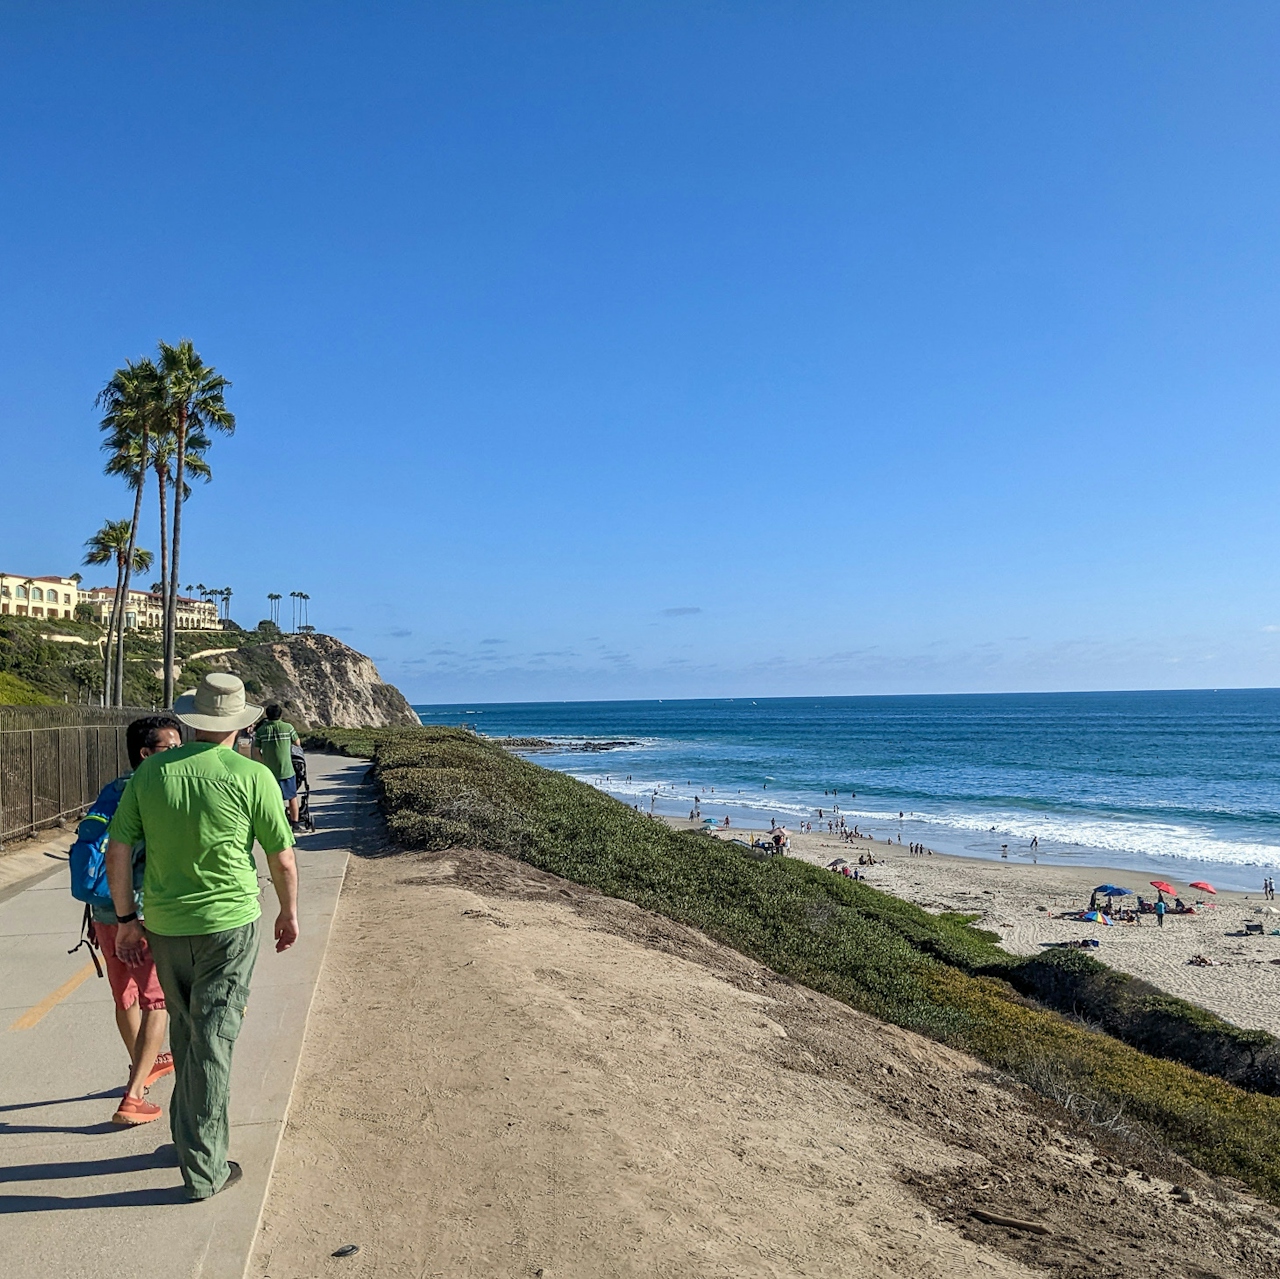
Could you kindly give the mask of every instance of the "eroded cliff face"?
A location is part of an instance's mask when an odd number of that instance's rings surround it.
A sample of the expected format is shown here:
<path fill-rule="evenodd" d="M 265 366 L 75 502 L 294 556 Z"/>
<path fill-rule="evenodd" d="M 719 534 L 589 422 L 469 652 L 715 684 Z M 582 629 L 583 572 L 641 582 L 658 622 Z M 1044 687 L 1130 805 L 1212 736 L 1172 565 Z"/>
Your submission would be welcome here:
<path fill-rule="evenodd" d="M 319 635 L 291 635 L 278 642 L 236 649 L 218 662 L 244 679 L 251 698 L 262 703 L 278 702 L 294 722 L 339 727 L 418 725 L 419 719 L 397 688 L 383 682 L 372 660 L 331 636 Z"/>

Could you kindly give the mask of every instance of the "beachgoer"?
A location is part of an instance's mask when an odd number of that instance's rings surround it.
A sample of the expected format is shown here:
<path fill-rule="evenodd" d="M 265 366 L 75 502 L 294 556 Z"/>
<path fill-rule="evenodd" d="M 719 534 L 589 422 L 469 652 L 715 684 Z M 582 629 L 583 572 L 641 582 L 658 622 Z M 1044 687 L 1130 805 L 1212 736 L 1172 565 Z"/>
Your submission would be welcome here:
<path fill-rule="evenodd" d="M 1158 925 L 1162 928 L 1167 908 L 1162 895 L 1158 899 L 1155 909 Z"/>
<path fill-rule="evenodd" d="M 126 964 L 137 963 L 150 947 L 167 1004 L 176 1078 L 170 1109 L 171 1132 L 188 1199 L 204 1200 L 240 1180 L 240 1167 L 228 1159 L 230 1074 L 233 1049 L 244 1015 L 259 944 L 258 880 L 252 852 L 255 839 L 264 851 L 280 908 L 273 931 L 277 953 L 290 948 L 298 938 L 297 881 L 293 836 L 272 770 L 233 750 L 238 730 L 257 721 L 262 708 L 247 704 L 242 680 L 228 673 L 213 672 L 175 704 L 175 715 L 196 732 L 196 741 L 145 759 L 130 780 L 111 825 L 107 855 L 108 877 L 119 922 L 115 949 Z M 131 849 L 142 838 L 148 847 L 143 896 L 147 914 L 145 933 L 132 902 Z"/>
<path fill-rule="evenodd" d="M 297 795 L 297 782 L 290 748 L 301 741 L 294 727 L 282 719 L 283 709 L 275 703 L 266 706 L 266 720 L 258 725 L 254 734 L 253 757 L 266 765 L 277 780 L 283 798 L 287 806 L 290 821 L 296 830 L 299 822 L 299 801 Z"/>
<path fill-rule="evenodd" d="M 127 966 L 115 951 L 119 916 L 106 906 L 90 905 L 94 941 L 102 953 L 115 1007 L 115 1022 L 130 1058 L 131 1067 L 125 1092 L 111 1122 L 132 1127 L 156 1120 L 162 1113 L 161 1108 L 145 1099 L 145 1092 L 154 1082 L 173 1071 L 172 1054 L 162 1050 L 169 1022 L 164 997 L 149 949 L 138 966 Z M 126 745 L 131 767 L 135 769 L 150 755 L 182 745 L 181 724 L 169 715 L 153 715 L 133 721 L 126 731 Z M 141 877 L 145 863 L 145 843 L 141 841 L 132 849 L 133 911 L 141 911 Z M 108 784 L 95 807 L 100 807 L 112 788 L 122 793 L 129 779 L 122 777 Z"/>

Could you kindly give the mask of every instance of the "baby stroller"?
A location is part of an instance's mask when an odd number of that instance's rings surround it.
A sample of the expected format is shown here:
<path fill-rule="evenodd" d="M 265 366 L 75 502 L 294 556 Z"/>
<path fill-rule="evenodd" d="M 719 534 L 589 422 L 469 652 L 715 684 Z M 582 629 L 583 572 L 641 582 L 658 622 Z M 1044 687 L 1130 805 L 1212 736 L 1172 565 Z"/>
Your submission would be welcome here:
<path fill-rule="evenodd" d="M 313 834 L 316 828 L 310 805 L 310 792 L 305 755 L 300 745 L 292 745 L 291 754 L 297 785 L 297 795 L 299 802 L 299 824 Z"/>

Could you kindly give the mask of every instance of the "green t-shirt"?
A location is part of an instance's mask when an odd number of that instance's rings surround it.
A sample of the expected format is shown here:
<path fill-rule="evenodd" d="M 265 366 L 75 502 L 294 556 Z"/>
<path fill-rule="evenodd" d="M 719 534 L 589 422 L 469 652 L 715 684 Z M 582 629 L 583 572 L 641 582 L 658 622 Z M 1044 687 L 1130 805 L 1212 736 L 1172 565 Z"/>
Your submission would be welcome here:
<path fill-rule="evenodd" d="M 285 779 L 295 776 L 291 753 L 291 745 L 299 742 L 298 734 L 292 725 L 282 720 L 266 720 L 259 725 L 255 732 L 255 744 L 262 755 L 263 761 L 277 779 Z"/>
<path fill-rule="evenodd" d="M 143 892 L 146 929 L 164 936 L 206 935 L 242 926 L 259 918 L 258 885 L 252 849 L 255 838 L 266 854 L 277 854 L 295 843 L 277 783 L 268 769 L 230 749 L 205 742 L 194 742 L 147 757 L 132 776 L 110 826 L 111 839 L 132 844 L 146 838 L 146 863 Z"/>

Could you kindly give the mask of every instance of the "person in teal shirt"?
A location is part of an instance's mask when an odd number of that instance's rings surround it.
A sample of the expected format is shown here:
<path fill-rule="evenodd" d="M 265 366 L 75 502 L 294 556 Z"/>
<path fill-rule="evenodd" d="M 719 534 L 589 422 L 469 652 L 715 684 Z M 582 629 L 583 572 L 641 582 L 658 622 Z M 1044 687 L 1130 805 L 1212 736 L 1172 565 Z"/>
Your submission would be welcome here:
<path fill-rule="evenodd" d="M 239 731 L 257 721 L 262 708 L 246 704 L 243 682 L 234 675 L 218 672 L 207 675 L 198 689 L 176 700 L 176 718 L 197 731 L 194 742 L 146 758 L 130 779 L 110 826 L 107 854 L 108 881 L 118 920 L 116 951 L 127 965 L 151 950 L 169 1014 L 175 1081 L 170 1107 L 171 1129 L 188 1198 L 205 1199 L 241 1179 L 240 1166 L 228 1160 L 231 1055 L 244 1015 L 258 950 L 259 899 L 253 848 L 255 839 L 264 852 L 279 904 L 274 933 L 278 953 L 291 947 L 298 937 L 297 878 L 292 836 L 275 777 L 265 765 L 245 758 L 233 748 Z M 145 933 L 133 900 L 132 848 L 145 838 L 147 855 L 143 886 Z"/>

